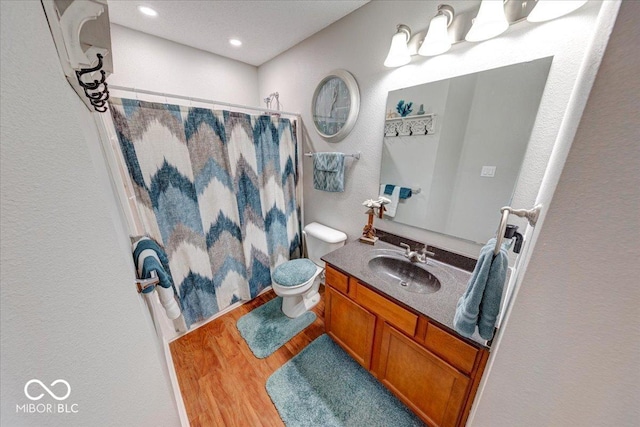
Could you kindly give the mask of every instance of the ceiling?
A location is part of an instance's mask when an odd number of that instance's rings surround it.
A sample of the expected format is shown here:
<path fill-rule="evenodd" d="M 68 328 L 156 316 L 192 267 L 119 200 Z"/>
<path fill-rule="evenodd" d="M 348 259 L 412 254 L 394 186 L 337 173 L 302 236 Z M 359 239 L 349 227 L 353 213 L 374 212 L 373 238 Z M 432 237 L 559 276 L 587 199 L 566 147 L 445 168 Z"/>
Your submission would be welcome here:
<path fill-rule="evenodd" d="M 370 0 L 310 1 L 282 0 L 277 1 L 265 0 L 206 1 L 200 0 L 109 0 L 109 13 L 111 22 L 130 28 L 250 64 L 255 66 L 259 66 L 360 7 Z M 159 13 L 156 17 L 145 16 L 136 9 L 141 5 L 151 7 Z M 242 47 L 234 47 L 229 44 L 229 38 L 237 38 L 243 42 Z"/>

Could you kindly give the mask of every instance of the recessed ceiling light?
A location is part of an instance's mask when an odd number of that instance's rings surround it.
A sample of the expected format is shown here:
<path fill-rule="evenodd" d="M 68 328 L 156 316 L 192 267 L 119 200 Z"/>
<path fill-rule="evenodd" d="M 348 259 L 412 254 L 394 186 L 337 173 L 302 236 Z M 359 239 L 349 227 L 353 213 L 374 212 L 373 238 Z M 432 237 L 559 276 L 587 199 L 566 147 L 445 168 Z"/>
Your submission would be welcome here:
<path fill-rule="evenodd" d="M 239 40 L 234 38 L 230 38 L 232 39 L 229 39 L 229 43 L 233 46 L 238 47 L 242 45 L 242 41 Z"/>
<path fill-rule="evenodd" d="M 149 16 L 154 17 L 158 15 L 158 12 L 151 8 L 147 6 L 138 6 L 138 10 L 145 15 Z"/>

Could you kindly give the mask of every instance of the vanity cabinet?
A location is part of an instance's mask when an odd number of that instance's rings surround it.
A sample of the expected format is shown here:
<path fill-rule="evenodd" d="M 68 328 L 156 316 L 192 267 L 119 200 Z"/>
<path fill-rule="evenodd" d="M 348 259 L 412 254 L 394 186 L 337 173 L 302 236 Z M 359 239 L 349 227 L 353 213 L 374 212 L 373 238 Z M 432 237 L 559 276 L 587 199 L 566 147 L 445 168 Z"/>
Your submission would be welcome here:
<path fill-rule="evenodd" d="M 366 369 L 370 369 L 370 366 L 376 317 L 345 296 L 334 290 L 328 286 L 325 292 L 326 297 L 325 304 L 325 320 L 327 327 L 327 333 L 339 344 L 359 363 Z"/>
<path fill-rule="evenodd" d="M 463 408 L 467 390 L 471 379 L 460 372 L 385 322 L 382 327 L 382 345 L 380 350 L 379 379 L 385 386 L 393 392 L 424 420 L 431 424 L 441 426 L 455 426 L 459 415 Z"/>
<path fill-rule="evenodd" d="M 325 323 L 327 334 L 430 426 L 464 426 L 467 418 L 488 357 L 488 351 L 478 344 L 461 338 L 434 322 L 426 316 L 400 304 L 347 274 L 327 265 L 326 271 L 325 310 Z"/>

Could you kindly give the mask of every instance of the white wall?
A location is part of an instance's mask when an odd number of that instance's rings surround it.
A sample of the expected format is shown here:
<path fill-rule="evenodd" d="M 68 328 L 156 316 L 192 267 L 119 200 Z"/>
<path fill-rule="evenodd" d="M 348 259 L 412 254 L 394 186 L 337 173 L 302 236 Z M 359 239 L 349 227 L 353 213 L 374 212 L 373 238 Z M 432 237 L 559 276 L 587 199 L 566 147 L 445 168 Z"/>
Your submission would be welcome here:
<path fill-rule="evenodd" d="M 257 67 L 247 64 L 117 25 L 111 24 L 111 31 L 114 67 L 114 72 L 108 79 L 109 84 L 217 101 L 252 106 L 264 105 L 261 101 L 267 94 L 260 96 L 258 89 Z"/>
<path fill-rule="evenodd" d="M 1 196 L 1 365 L 2 426 L 177 426 L 179 422 L 150 322 L 133 285 L 134 272 L 125 236 L 117 232 L 121 227 L 99 151 L 99 143 L 91 115 L 65 80 L 40 2 L 2 2 L 1 7 Z M 64 404 L 78 404 L 76 414 L 16 414 L 16 406 L 31 402 L 24 396 L 23 387 L 33 377 L 48 385 L 58 378 L 68 381 L 72 392 Z M 58 403 L 46 394 L 38 403 Z M 29 391 L 36 395 L 44 391 L 35 384 Z M 60 395 L 64 386 L 58 385 L 52 389 Z"/>
<path fill-rule="evenodd" d="M 396 24 L 405 23 L 416 31 L 426 28 L 426 17 L 435 15 L 437 2 L 394 1 L 390 2 L 371 2 L 272 60 L 259 67 L 259 93 L 278 91 L 287 110 L 301 112 L 305 123 L 311 123 L 310 105 L 314 88 L 327 73 L 337 68 L 346 69 L 353 73 L 360 87 L 361 105 L 359 118 L 351 134 L 338 144 L 327 143 L 318 136 L 313 128 L 306 128 L 305 150 L 324 151 L 363 152 L 361 160 L 348 164 L 345 193 L 323 193 L 312 188 L 311 173 L 305 173 L 305 222 L 317 221 L 347 232 L 351 238 L 358 237 L 366 220 L 361 202 L 377 194 L 387 93 L 392 90 L 548 56 L 554 56 L 546 88 L 541 101 L 541 110 L 533 130 L 513 204 L 517 207 L 529 207 L 533 205 L 575 81 L 600 6 L 599 2 L 591 2 L 581 9 L 562 19 L 535 25 L 524 22 L 513 26 L 502 36 L 482 43 L 462 43 L 455 45 L 447 54 L 431 58 L 415 58 L 410 65 L 396 69 L 387 69 L 383 65 Z M 478 245 L 400 224 L 375 222 L 381 228 L 468 255 L 477 256 Z M 456 11 L 479 5 L 478 1 L 450 1 Z M 306 157 L 304 165 L 308 171 L 311 167 L 311 161 Z M 500 216 L 496 211 L 495 218 L 497 228 Z"/>
<path fill-rule="evenodd" d="M 536 246 L 501 338 L 499 346 L 471 425 L 478 426 L 636 426 L 640 421 L 640 325 L 638 321 L 640 238 L 639 212 L 640 208 L 640 132 L 638 125 L 640 90 L 638 45 L 640 41 L 640 2 L 623 1 L 614 30 L 564 167 L 538 237 Z"/>

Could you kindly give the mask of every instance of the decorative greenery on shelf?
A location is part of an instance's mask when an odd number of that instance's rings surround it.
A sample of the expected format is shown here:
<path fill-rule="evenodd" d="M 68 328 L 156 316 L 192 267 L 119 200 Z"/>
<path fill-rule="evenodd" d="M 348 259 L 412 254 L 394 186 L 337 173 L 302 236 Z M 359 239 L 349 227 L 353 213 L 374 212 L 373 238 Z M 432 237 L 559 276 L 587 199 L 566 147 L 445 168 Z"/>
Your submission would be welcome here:
<path fill-rule="evenodd" d="M 397 105 L 396 108 L 397 112 L 399 113 L 401 117 L 405 117 L 410 114 L 413 110 L 413 102 L 409 102 L 405 104 L 405 100 L 400 100 Z"/>

